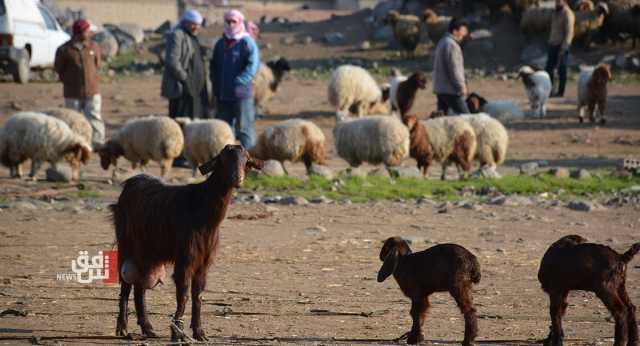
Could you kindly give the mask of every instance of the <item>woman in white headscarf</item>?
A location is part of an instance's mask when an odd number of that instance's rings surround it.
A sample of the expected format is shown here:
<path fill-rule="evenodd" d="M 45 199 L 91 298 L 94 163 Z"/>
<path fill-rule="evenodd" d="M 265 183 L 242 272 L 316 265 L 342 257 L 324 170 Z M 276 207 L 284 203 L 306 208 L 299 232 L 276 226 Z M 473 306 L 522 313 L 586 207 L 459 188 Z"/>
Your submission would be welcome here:
<path fill-rule="evenodd" d="M 246 29 L 244 16 L 239 10 L 229 10 L 224 15 L 224 30 L 223 37 L 215 44 L 210 65 L 210 79 L 213 86 L 213 94 L 216 99 L 217 112 L 216 117 L 229 123 L 235 130 L 236 137 L 246 149 L 253 146 L 255 142 L 254 118 L 255 114 L 252 83 L 259 66 L 259 53 L 257 45 Z"/>

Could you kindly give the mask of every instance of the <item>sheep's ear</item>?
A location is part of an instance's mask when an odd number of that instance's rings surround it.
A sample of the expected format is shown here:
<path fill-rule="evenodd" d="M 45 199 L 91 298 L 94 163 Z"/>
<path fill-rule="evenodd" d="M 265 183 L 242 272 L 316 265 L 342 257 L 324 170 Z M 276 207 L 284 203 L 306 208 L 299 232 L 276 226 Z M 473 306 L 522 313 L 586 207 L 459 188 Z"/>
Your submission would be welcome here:
<path fill-rule="evenodd" d="M 398 263 L 398 252 L 395 248 L 394 250 L 388 253 L 378 273 L 377 280 L 378 282 L 382 282 L 386 280 L 390 275 L 394 273 L 397 267 Z"/>

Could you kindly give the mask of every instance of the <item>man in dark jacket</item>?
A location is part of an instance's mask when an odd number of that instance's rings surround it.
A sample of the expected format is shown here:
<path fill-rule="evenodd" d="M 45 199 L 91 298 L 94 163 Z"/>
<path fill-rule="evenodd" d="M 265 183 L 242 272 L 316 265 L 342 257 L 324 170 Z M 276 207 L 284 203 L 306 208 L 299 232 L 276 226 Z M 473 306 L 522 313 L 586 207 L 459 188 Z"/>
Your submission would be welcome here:
<path fill-rule="evenodd" d="M 198 11 L 189 10 L 184 12 L 179 24 L 166 38 L 165 65 L 162 78 L 161 95 L 169 100 L 169 117 L 183 117 L 198 118 L 207 116 L 208 108 L 208 100 L 206 88 L 206 75 L 204 59 L 197 37 L 203 18 Z"/>
<path fill-rule="evenodd" d="M 255 143 L 254 118 L 255 111 L 253 97 L 253 81 L 259 66 L 259 52 L 255 42 L 246 30 L 244 23 L 245 19 L 242 13 L 236 10 L 230 10 L 224 14 L 224 36 L 216 43 L 210 65 L 210 77 L 213 87 L 217 110 L 216 117 L 225 121 L 235 128 L 236 137 L 245 148 L 251 148 Z"/>
<path fill-rule="evenodd" d="M 57 49 L 54 65 L 54 68 L 63 84 L 63 91 L 66 107 L 77 110 L 85 115 L 92 128 L 92 143 L 87 143 L 96 148 L 103 144 L 105 139 L 105 127 L 101 115 L 101 97 L 99 89 L 100 81 L 98 71 L 101 63 L 99 46 L 92 42 L 89 22 L 83 18 L 75 22 L 72 27 L 74 37 Z"/>
<path fill-rule="evenodd" d="M 437 106 L 438 110 L 446 113 L 451 109 L 454 114 L 464 114 L 469 113 L 465 100 L 468 93 L 464 70 L 464 58 L 460 44 L 468 34 L 468 25 L 464 20 L 457 18 L 453 18 L 450 23 L 447 34 L 438 42 L 435 52 L 433 80 L 433 88 L 434 92 L 437 96 Z"/>

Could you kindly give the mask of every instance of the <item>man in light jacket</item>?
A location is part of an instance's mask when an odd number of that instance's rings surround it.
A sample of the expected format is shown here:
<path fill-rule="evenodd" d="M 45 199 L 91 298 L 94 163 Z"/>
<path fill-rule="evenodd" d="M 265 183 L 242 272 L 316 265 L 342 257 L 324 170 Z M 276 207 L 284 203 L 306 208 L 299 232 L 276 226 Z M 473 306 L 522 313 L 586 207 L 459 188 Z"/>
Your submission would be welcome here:
<path fill-rule="evenodd" d="M 208 108 L 208 99 L 206 87 L 206 75 L 204 58 L 197 37 L 203 18 L 196 10 L 189 10 L 184 12 L 179 24 L 173 31 L 166 36 L 165 66 L 162 78 L 161 95 L 169 100 L 169 116 L 173 118 L 180 117 L 198 118 L 207 116 Z"/>
<path fill-rule="evenodd" d="M 210 65 L 210 77 L 216 101 L 216 117 L 225 121 L 235 130 L 236 137 L 245 148 L 251 148 L 255 142 L 254 118 L 255 112 L 253 97 L 253 81 L 259 66 L 259 53 L 257 45 L 245 28 L 245 16 L 238 10 L 229 10 L 224 15 L 224 34 L 215 45 Z"/>
<path fill-rule="evenodd" d="M 467 86 L 464 71 L 464 60 L 460 44 L 468 34 L 468 25 L 466 21 L 458 18 L 453 18 L 450 23 L 448 32 L 438 43 L 435 52 L 433 80 L 433 88 L 434 92 L 437 96 L 437 109 L 447 114 L 451 109 L 454 114 L 461 114 L 470 113 L 464 99 L 468 94 Z"/>
<path fill-rule="evenodd" d="M 563 97 L 567 78 L 567 67 L 569 51 L 574 35 L 575 16 L 565 0 L 556 0 L 556 8 L 552 16 L 551 29 L 549 41 L 549 47 L 547 64 L 545 69 L 549 75 L 553 85 L 556 67 L 558 69 L 559 81 L 556 92 L 551 96 L 556 97 Z"/>

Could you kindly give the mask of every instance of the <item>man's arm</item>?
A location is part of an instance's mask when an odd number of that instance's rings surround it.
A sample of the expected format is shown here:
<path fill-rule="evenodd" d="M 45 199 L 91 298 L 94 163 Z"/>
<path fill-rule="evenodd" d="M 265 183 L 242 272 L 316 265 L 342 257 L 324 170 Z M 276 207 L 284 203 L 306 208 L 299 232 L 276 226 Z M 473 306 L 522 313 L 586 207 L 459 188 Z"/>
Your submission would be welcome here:
<path fill-rule="evenodd" d="M 65 65 L 64 56 L 62 47 L 59 47 L 56 51 L 56 53 L 54 63 L 54 69 L 57 73 L 61 81 L 64 80 L 63 73 L 64 73 Z"/>
<path fill-rule="evenodd" d="M 574 36 L 574 32 L 575 18 L 571 11 L 567 11 L 565 14 L 563 24 L 563 31 L 564 35 L 561 47 L 563 51 L 567 51 L 570 47 Z"/>
<path fill-rule="evenodd" d="M 178 38 L 179 35 L 177 31 L 176 32 L 169 34 L 167 38 L 167 42 L 166 53 L 165 57 L 166 65 L 173 77 L 179 81 L 184 82 L 187 78 L 187 73 L 180 63 L 180 44 L 184 37 L 181 39 Z"/>
<path fill-rule="evenodd" d="M 466 88 L 466 85 L 464 73 L 464 68 L 462 52 L 458 45 L 450 45 L 448 52 L 448 59 L 447 63 L 448 69 L 448 74 L 452 83 L 456 86 L 459 94 L 464 96 Z"/>
<path fill-rule="evenodd" d="M 247 39 L 248 47 L 249 52 L 248 53 L 247 62 L 244 68 L 241 72 L 236 78 L 236 82 L 241 85 L 248 85 L 252 83 L 253 79 L 257 72 L 259 67 L 259 52 L 254 40 L 250 38 Z"/>

